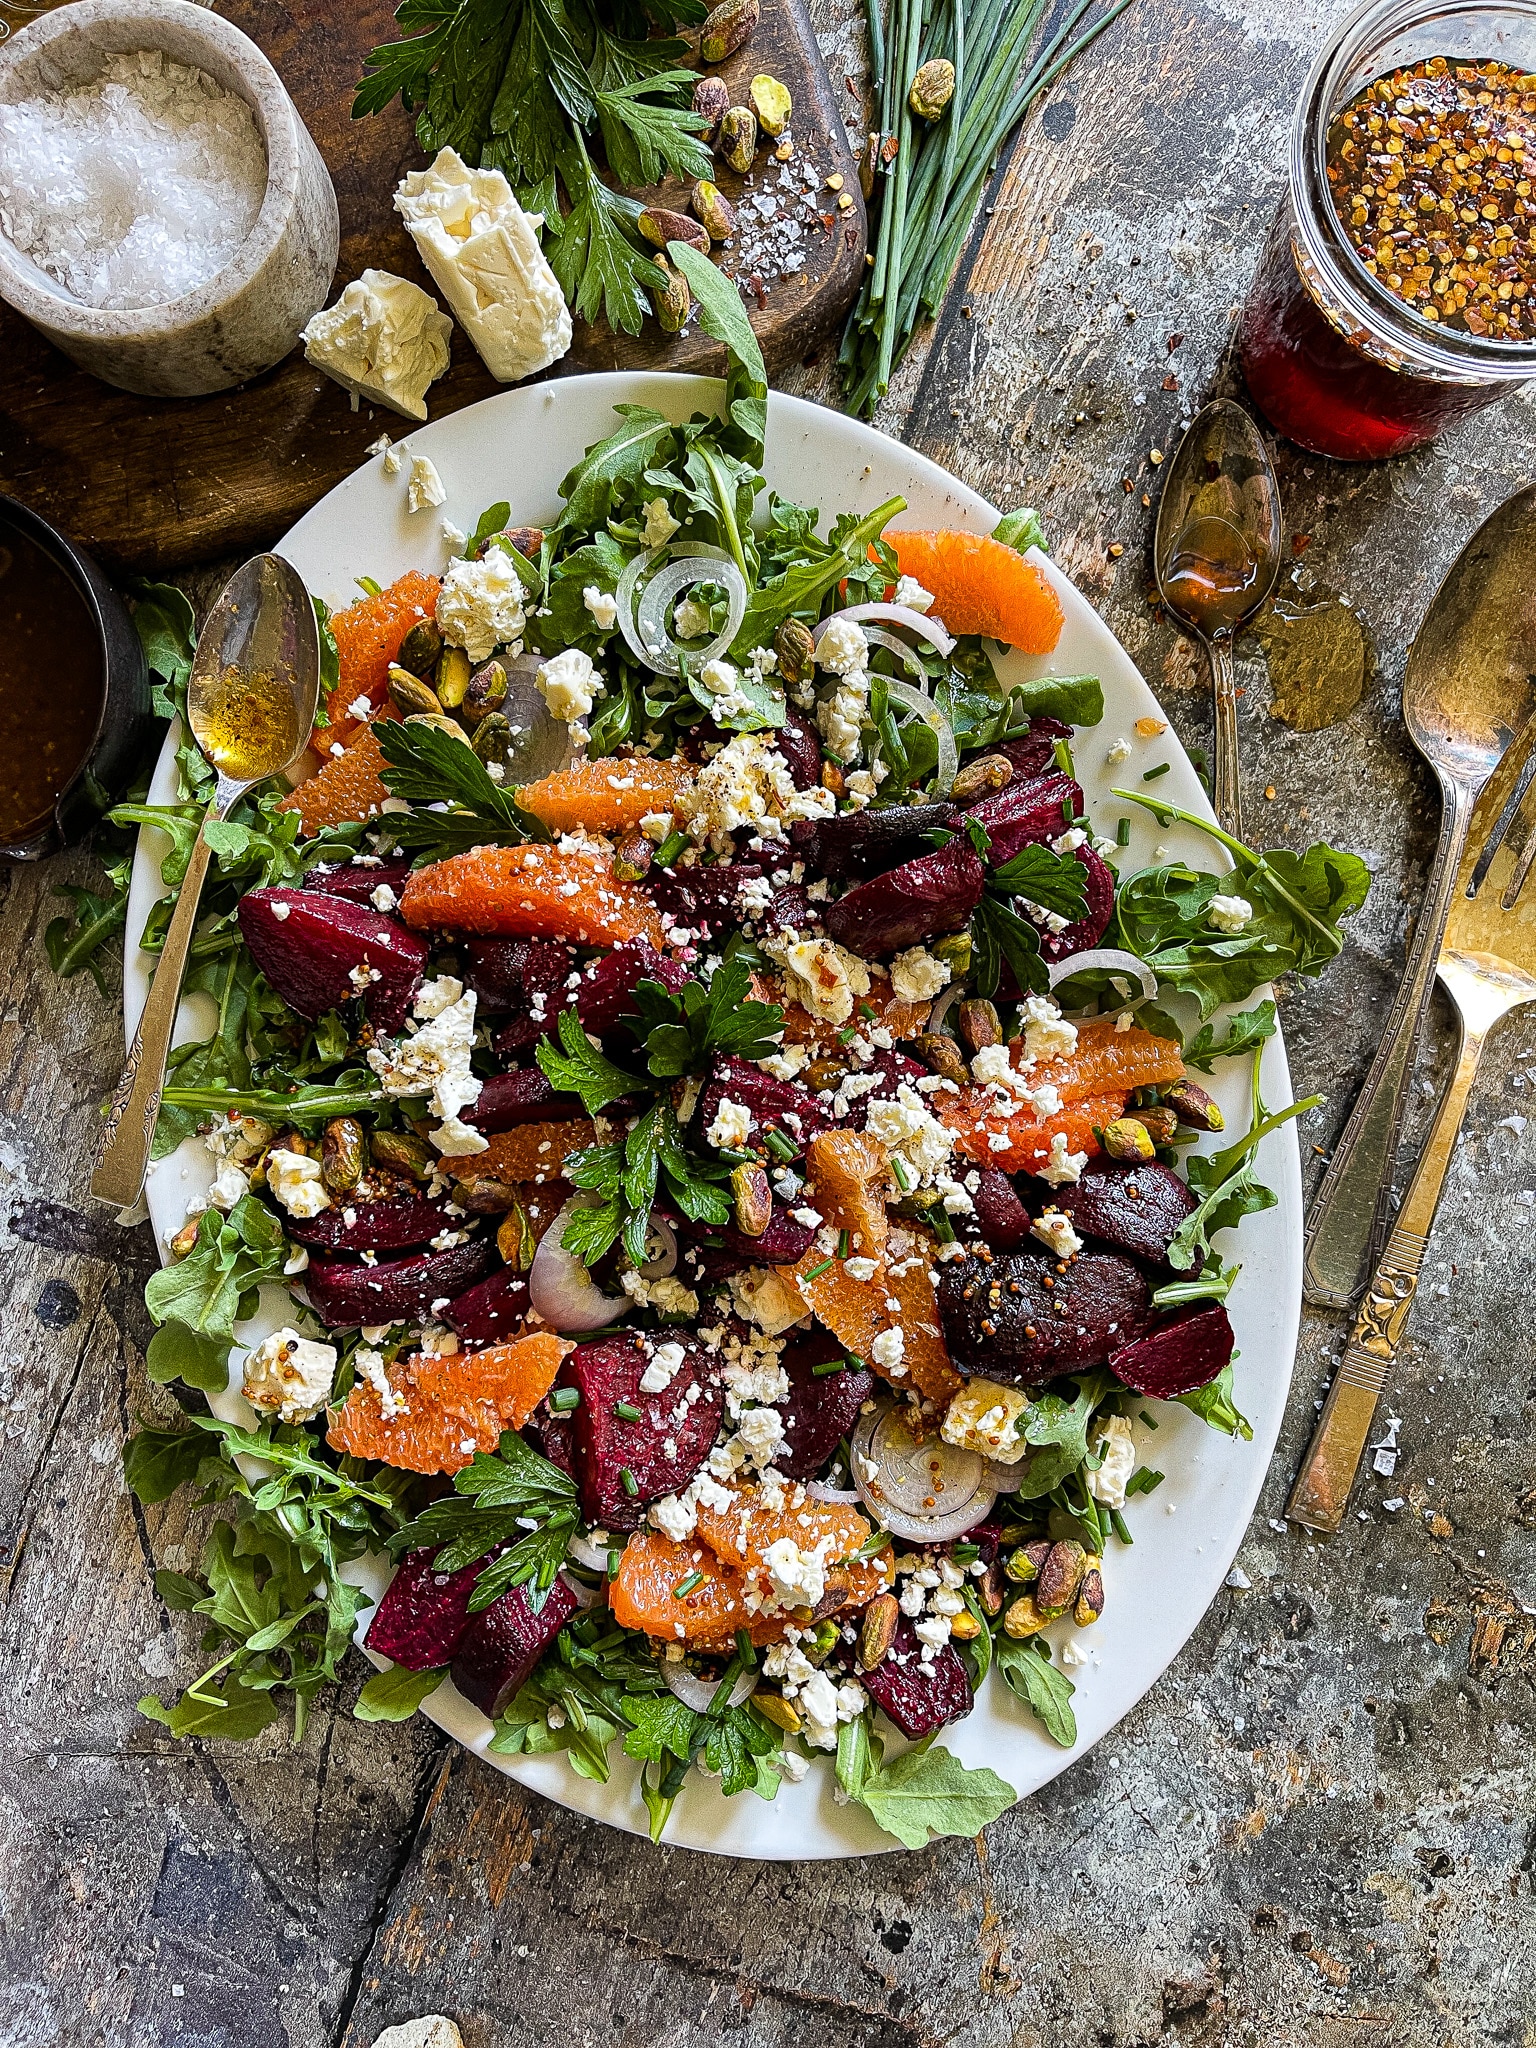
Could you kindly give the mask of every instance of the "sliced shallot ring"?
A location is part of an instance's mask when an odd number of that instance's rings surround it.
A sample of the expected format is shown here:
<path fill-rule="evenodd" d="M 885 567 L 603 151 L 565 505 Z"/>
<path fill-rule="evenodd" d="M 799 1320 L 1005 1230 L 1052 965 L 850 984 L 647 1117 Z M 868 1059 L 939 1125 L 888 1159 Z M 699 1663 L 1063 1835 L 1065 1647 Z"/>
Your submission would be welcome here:
<path fill-rule="evenodd" d="M 604 1602 L 604 1596 L 601 1591 L 582 1582 L 577 1576 L 562 1569 L 558 1575 L 577 1602 L 578 1608 L 587 1609 Z"/>
<path fill-rule="evenodd" d="M 955 1539 L 985 1520 L 999 1491 L 1004 1490 L 999 1466 L 975 1453 L 947 1444 L 936 1434 L 917 1447 L 906 1430 L 903 1410 L 898 1404 L 881 1404 L 860 1420 L 851 1440 L 853 1478 L 861 1500 L 880 1525 L 904 1540 L 930 1545 Z M 924 1510 L 918 1503 L 937 1496 L 938 1490 L 927 1491 L 933 1477 L 938 1477 L 955 1505 L 942 1512 Z M 931 1470 L 921 1480 L 916 1469 L 921 1459 Z M 874 1479 L 865 1470 L 866 1464 L 875 1466 Z"/>
<path fill-rule="evenodd" d="M 1126 976 L 1139 984 L 1142 992 L 1137 1001 L 1149 999 L 1156 994 L 1157 980 L 1154 970 L 1143 960 L 1128 951 L 1112 948 L 1095 948 L 1067 956 L 1051 965 L 1049 972 L 1049 986 L 1053 989 L 1078 974 L 1091 971 L 1099 971 Z"/>
<path fill-rule="evenodd" d="M 949 984 L 935 1000 L 924 1028 L 925 1034 L 942 1034 L 954 1037 L 954 1033 L 946 1030 L 949 1013 L 956 1003 L 967 996 L 967 976 L 962 976 Z"/>
<path fill-rule="evenodd" d="M 601 1292 L 580 1259 L 564 1248 L 561 1239 L 571 1217 L 588 1203 L 578 1196 L 566 1203 L 538 1245 L 528 1276 L 530 1304 L 546 1325 L 562 1334 L 581 1333 L 606 1327 L 630 1312 L 633 1306 L 628 1296 L 611 1297 Z"/>
<path fill-rule="evenodd" d="M 833 619 L 843 618 L 858 622 L 872 619 L 903 626 L 915 632 L 945 657 L 952 651 L 956 643 L 941 621 L 908 607 L 890 603 L 867 603 L 845 608 L 834 613 L 813 630 L 813 640 L 817 641 Z"/>
<path fill-rule="evenodd" d="M 917 688 L 926 693 L 927 672 L 919 655 L 896 635 L 886 633 L 876 628 L 865 627 L 864 631 L 866 642 L 894 654 L 900 658 L 911 674 L 917 678 Z"/>
<path fill-rule="evenodd" d="M 677 1238 L 670 1224 L 660 1215 L 653 1210 L 648 1225 L 648 1241 L 659 1238 L 662 1248 L 655 1256 L 647 1260 L 639 1269 L 644 1279 L 652 1281 L 671 1275 L 676 1269 L 679 1253 Z"/>
<path fill-rule="evenodd" d="M 717 582 L 729 592 L 726 628 L 702 649 L 688 651 L 687 659 L 701 668 L 725 652 L 734 639 L 744 616 L 749 595 L 746 581 L 735 561 L 726 552 L 705 543 L 673 543 L 630 560 L 615 589 L 621 633 L 634 656 L 653 672 L 676 676 L 682 672 L 682 653 L 667 629 L 667 609 L 679 592 L 703 581 Z M 641 577 L 664 554 L 673 558 L 648 581 L 636 607 L 635 596 Z"/>
<path fill-rule="evenodd" d="M 854 1490 L 839 1489 L 821 1480 L 811 1480 L 805 1483 L 805 1491 L 808 1496 L 829 1504 L 857 1505 L 862 1497 Z"/>
<path fill-rule="evenodd" d="M 597 1545 L 586 1532 L 577 1532 L 569 1537 L 567 1547 L 569 1555 L 578 1563 L 588 1570 L 601 1574 L 606 1574 L 612 1544 Z"/>
<path fill-rule="evenodd" d="M 924 692 L 897 679 L 887 679 L 887 693 L 923 719 L 935 733 L 938 749 L 938 763 L 930 792 L 932 799 L 943 799 L 950 794 L 958 768 L 958 752 L 951 725 L 943 713 Z"/>
<path fill-rule="evenodd" d="M 671 1663 L 663 1659 L 659 1667 L 665 1683 L 674 1696 L 696 1713 L 704 1713 L 710 1708 L 719 1685 L 719 1680 L 707 1680 L 690 1671 L 681 1663 Z M 742 1671 L 731 1688 L 727 1703 L 733 1707 L 743 1704 L 755 1688 L 760 1674 L 754 1669 Z"/>

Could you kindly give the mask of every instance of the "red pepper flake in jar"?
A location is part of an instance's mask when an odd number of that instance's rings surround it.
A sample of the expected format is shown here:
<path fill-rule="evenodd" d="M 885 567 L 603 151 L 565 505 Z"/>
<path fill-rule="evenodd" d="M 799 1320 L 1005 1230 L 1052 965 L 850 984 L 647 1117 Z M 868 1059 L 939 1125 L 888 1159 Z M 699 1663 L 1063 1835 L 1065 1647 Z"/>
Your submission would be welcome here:
<path fill-rule="evenodd" d="M 1435 56 L 1375 80 L 1342 110 L 1329 131 L 1327 172 L 1335 210 L 1353 248 L 1367 269 L 1422 319 L 1500 342 L 1536 340 L 1536 76 L 1491 59 L 1462 63 Z"/>

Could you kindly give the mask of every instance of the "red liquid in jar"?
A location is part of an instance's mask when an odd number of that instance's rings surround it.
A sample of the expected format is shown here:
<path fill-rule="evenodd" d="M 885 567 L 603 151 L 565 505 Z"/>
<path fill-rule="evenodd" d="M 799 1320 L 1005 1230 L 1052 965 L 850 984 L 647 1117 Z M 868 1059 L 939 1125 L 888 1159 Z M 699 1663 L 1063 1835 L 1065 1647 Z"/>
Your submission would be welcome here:
<path fill-rule="evenodd" d="M 1344 460 L 1375 460 L 1397 455 L 1434 438 L 1455 422 L 1486 407 L 1516 387 L 1507 382 L 1480 384 L 1452 383 L 1399 372 L 1357 351 L 1323 316 L 1300 277 L 1283 216 L 1271 234 L 1244 311 L 1240 331 L 1241 364 L 1253 398 L 1277 430 L 1307 450 Z"/>

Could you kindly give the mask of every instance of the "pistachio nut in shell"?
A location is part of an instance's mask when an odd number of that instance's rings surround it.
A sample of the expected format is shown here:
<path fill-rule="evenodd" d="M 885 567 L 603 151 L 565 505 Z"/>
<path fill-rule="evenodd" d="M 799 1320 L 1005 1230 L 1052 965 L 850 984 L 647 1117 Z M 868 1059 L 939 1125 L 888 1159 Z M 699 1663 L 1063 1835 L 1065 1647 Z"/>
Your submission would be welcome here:
<path fill-rule="evenodd" d="M 739 50 L 756 31 L 760 20 L 760 0 L 724 0 L 708 14 L 702 25 L 698 54 L 705 64 L 719 64 Z"/>
<path fill-rule="evenodd" d="M 711 142 L 718 131 L 719 123 L 731 105 L 730 93 L 723 80 L 714 76 L 700 78 L 694 90 L 692 101 L 692 111 L 707 122 L 704 139 Z"/>
<path fill-rule="evenodd" d="M 352 1117 L 339 1117 L 328 1122 L 323 1133 L 321 1154 L 323 1182 L 331 1193 L 346 1193 L 357 1187 L 367 1165 L 367 1140 L 362 1124 Z"/>
<path fill-rule="evenodd" d="M 1001 790 L 1014 779 L 1013 763 L 1001 754 L 989 754 L 977 757 L 965 763 L 956 774 L 950 793 L 951 801 L 962 805 L 970 803 L 973 799 Z"/>
<path fill-rule="evenodd" d="M 707 255 L 710 247 L 709 235 L 696 220 L 676 211 L 657 207 L 647 207 L 641 211 L 637 222 L 641 235 L 656 248 L 663 250 L 673 241 L 680 241 Z"/>
<path fill-rule="evenodd" d="M 1146 1162 L 1155 1158 L 1155 1148 L 1152 1136 L 1145 1124 L 1135 1117 L 1116 1118 L 1103 1127 L 1100 1137 L 1102 1148 L 1110 1158 L 1121 1161 Z"/>
<path fill-rule="evenodd" d="M 663 256 L 658 256 L 654 261 L 664 280 L 660 288 L 652 287 L 650 293 L 658 324 L 665 333 L 682 332 L 692 306 L 691 292 L 686 279 L 678 269 Z M 707 251 L 709 238 L 703 229 L 690 221 L 690 230 L 702 240 Z"/>
<path fill-rule="evenodd" d="M 814 661 L 815 643 L 809 628 L 800 620 L 791 618 L 781 622 L 774 635 L 774 649 L 778 659 L 780 674 L 791 685 L 802 683 L 810 673 Z"/>
<path fill-rule="evenodd" d="M 1002 1042 L 1001 1022 L 997 1008 L 989 999 L 979 998 L 962 1002 L 958 1007 L 958 1024 L 961 1036 L 967 1046 L 975 1053 Z"/>
<path fill-rule="evenodd" d="M 1203 1088 L 1186 1076 L 1162 1091 L 1162 1103 L 1175 1111 L 1182 1123 L 1200 1131 L 1219 1132 L 1225 1128 L 1224 1113 Z"/>
<path fill-rule="evenodd" d="M 953 64 L 948 59 L 934 58 L 923 64 L 914 77 L 908 95 L 908 104 L 914 116 L 931 121 L 937 120 L 951 101 L 955 87 L 955 72 Z"/>
<path fill-rule="evenodd" d="M 419 676 L 397 664 L 390 664 L 387 685 L 389 698 L 399 712 L 407 716 L 414 713 L 440 716 L 443 707 L 435 691 Z"/>
<path fill-rule="evenodd" d="M 803 1725 L 803 1718 L 795 1705 L 781 1695 L 764 1690 L 760 1690 L 752 1696 L 752 1705 L 768 1720 L 790 1734 L 797 1734 Z"/>
<path fill-rule="evenodd" d="M 402 642 L 396 658 L 399 666 L 420 677 L 425 677 L 442 653 L 443 639 L 434 619 L 423 618 L 413 625 Z"/>
<path fill-rule="evenodd" d="M 375 1130 L 370 1145 L 373 1162 L 376 1166 L 407 1175 L 414 1180 L 425 1181 L 432 1177 L 436 1156 L 428 1142 L 408 1132 Z"/>
<path fill-rule="evenodd" d="M 778 137 L 787 127 L 793 112 L 792 97 L 787 87 L 772 75 L 764 73 L 754 76 L 749 85 L 749 96 L 760 127 L 769 137 Z"/>
<path fill-rule="evenodd" d="M 750 172 L 757 147 L 757 117 L 749 107 L 733 106 L 722 119 L 716 146 L 717 152 L 730 167 L 743 176 Z"/>
<path fill-rule="evenodd" d="M 735 233 L 736 219 L 734 210 L 716 185 L 711 180 L 701 179 L 693 185 L 690 196 L 690 210 L 705 231 L 708 239 L 723 243 Z"/>
<path fill-rule="evenodd" d="M 455 709 L 462 703 L 470 681 L 472 670 L 467 653 L 462 648 L 450 647 L 444 649 L 437 666 L 436 687 L 439 700 L 445 709 Z"/>
<path fill-rule="evenodd" d="M 500 709 L 506 698 L 509 686 L 508 672 L 503 662 L 496 658 L 484 663 L 470 676 L 458 709 L 461 720 L 473 730 L 487 714 Z"/>

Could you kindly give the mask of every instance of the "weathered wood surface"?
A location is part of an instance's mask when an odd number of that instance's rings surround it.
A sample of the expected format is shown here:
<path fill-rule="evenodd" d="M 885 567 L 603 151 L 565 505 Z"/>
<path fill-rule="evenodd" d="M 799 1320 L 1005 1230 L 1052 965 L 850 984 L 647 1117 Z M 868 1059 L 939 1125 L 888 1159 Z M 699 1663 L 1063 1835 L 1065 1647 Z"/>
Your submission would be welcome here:
<path fill-rule="evenodd" d="M 0 914 L 10 993 L 0 1024 L 8 1289 L 0 1530 L 7 1558 L 0 1828 L 0 2042 L 90 2048 L 364 2048 L 385 2024 L 432 2009 L 456 2014 L 471 2048 L 702 2048 L 728 2037 L 766 2048 L 1132 2048 L 1149 2043 L 1458 2048 L 1536 2040 L 1533 1753 L 1536 1743 L 1536 1356 L 1528 1307 L 1536 1160 L 1536 1021 L 1510 1023 L 1486 1062 L 1387 1408 L 1405 1419 L 1398 1473 L 1365 1479 L 1346 1530 L 1324 1545 L 1277 1521 L 1343 1324 L 1307 1319 L 1285 1436 L 1238 1564 L 1248 1583 L 1224 1591 L 1170 1674 L 1094 1753 L 972 1843 L 844 1865 L 729 1865 L 641 1845 L 525 1795 L 417 1726 L 365 1727 L 322 1709 L 305 1745 L 178 1749 L 132 1709 L 193 1647 L 150 1590 L 150 1563 L 186 1564 L 199 1538 L 173 1508 L 136 1515 L 117 1487 L 115 1458 L 130 1413 L 161 1401 L 140 1373 L 147 1240 L 94 1219 L 84 1198 L 92 1112 L 119 1060 L 116 1018 L 77 983 L 60 990 L 41 961 L 49 885 L 86 864 L 11 874 Z M 905 371 L 884 422 L 1002 501 L 1042 503 L 1058 550 L 1147 670 L 1188 740 L 1208 744 L 1206 706 L 1190 654 L 1151 613 L 1145 586 L 1152 448 L 1171 444 L 1182 408 L 1227 388 L 1229 326 L 1275 193 L 1287 109 L 1322 27 L 1309 13 L 1142 1 L 1032 122 L 932 346 Z M 1522 399 L 1393 466 L 1347 469 L 1277 450 L 1300 583 L 1350 597 L 1374 651 L 1364 699 L 1343 726 L 1299 736 L 1272 720 L 1263 658 L 1246 644 L 1243 746 L 1254 829 L 1290 845 L 1324 833 L 1366 854 L 1377 884 L 1340 966 L 1284 1003 L 1296 1085 L 1333 1096 L 1305 1137 L 1325 1146 L 1364 1067 L 1423 881 L 1436 803 L 1396 717 L 1405 647 L 1442 571 L 1489 507 L 1536 474 L 1536 411 Z M 834 77 L 856 66 L 852 29 L 825 24 Z M 1414 1082 L 1419 1107 L 1444 1068 L 1442 1043 Z"/>
<path fill-rule="evenodd" d="M 381 407 L 350 408 L 347 394 L 295 351 L 273 370 L 234 391 L 194 399 L 154 400 L 111 390 L 72 365 L 17 314 L 0 304 L 0 488 L 24 499 L 112 566 L 159 574 L 226 551 L 246 553 L 270 543 L 361 462 L 381 430 L 401 439 L 412 423 Z M 333 175 L 341 211 L 342 238 L 336 289 L 372 266 L 408 277 L 439 296 L 393 207 L 400 177 L 426 161 L 398 101 L 380 115 L 354 123 L 348 110 L 367 53 L 398 36 L 390 0 L 209 0 L 264 48 L 285 80 Z M 795 99 L 796 168 L 842 178 L 854 209 L 841 214 L 823 189 L 824 224 L 806 233 L 804 269 L 765 287 L 752 312 L 771 372 L 791 366 L 841 325 L 863 272 L 864 220 L 853 156 L 840 123 L 837 93 L 819 58 L 805 0 L 766 0 L 758 32 L 719 72 L 739 103 L 759 69 L 781 78 Z M 555 374 L 637 367 L 695 370 L 716 364 L 720 350 L 695 323 L 669 339 L 649 320 L 639 338 L 577 321 L 573 346 Z M 452 366 L 428 396 L 434 420 L 501 391 L 460 329 L 455 331 Z M 717 180 L 733 204 L 772 189 L 781 169 L 768 147 L 747 180 L 720 166 Z M 686 213 L 687 187 L 672 181 L 648 195 Z"/>

